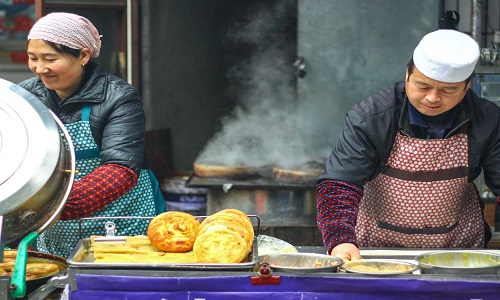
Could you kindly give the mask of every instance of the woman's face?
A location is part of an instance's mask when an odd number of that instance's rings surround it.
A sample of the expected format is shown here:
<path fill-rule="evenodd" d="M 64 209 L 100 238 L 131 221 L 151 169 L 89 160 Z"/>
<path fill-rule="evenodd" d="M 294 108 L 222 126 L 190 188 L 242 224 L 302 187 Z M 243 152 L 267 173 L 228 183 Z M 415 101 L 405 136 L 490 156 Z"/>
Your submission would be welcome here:
<path fill-rule="evenodd" d="M 454 83 L 448 83 L 434 80 L 424 75 L 415 67 L 412 74 L 410 76 L 406 71 L 406 80 L 405 87 L 407 96 L 412 105 L 421 113 L 428 116 L 436 116 L 450 110 L 458 104 L 464 97 L 470 85 L 470 82 L 466 85 L 465 81 Z"/>
<path fill-rule="evenodd" d="M 30 70 L 36 74 L 42 81 L 47 88 L 55 91 L 62 100 L 68 97 L 75 91 L 79 84 L 83 75 L 84 69 L 82 65 L 87 63 L 89 59 L 88 49 L 84 48 L 79 57 L 59 53 L 53 48 L 47 44 L 42 40 L 31 40 L 28 42 L 27 53 L 29 57 L 28 63 Z"/>

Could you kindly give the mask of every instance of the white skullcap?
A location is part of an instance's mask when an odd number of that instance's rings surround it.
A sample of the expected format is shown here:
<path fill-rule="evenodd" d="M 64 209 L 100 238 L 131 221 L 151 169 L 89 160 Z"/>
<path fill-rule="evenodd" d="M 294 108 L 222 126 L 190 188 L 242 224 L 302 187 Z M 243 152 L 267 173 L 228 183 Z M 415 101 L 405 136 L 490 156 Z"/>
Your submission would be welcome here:
<path fill-rule="evenodd" d="M 70 13 L 57 12 L 55 13 L 51 13 L 43 17 L 36 22 L 31 29 L 28 35 L 28 40 L 39 39 L 63 45 L 73 49 L 82 50 L 80 49 L 86 48 L 90 49 L 91 57 L 98 57 L 100 52 L 101 44 L 100 36 L 94 25 L 87 19 L 78 15 Z"/>
<path fill-rule="evenodd" d="M 421 73 L 430 78 L 439 81 L 453 83 L 463 81 L 471 75 L 479 58 L 480 53 L 478 43 L 469 36 L 456 30 L 447 30 L 441 29 L 425 35 L 415 49 L 413 55 L 413 59 L 416 67 Z"/>

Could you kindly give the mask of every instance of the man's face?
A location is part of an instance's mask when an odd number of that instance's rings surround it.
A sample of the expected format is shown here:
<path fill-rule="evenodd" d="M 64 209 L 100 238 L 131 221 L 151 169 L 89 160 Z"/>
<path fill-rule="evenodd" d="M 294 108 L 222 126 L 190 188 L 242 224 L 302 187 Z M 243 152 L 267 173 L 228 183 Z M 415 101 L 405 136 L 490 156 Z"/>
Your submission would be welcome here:
<path fill-rule="evenodd" d="M 415 67 L 412 74 L 410 76 L 406 71 L 406 78 L 405 87 L 408 99 L 415 108 L 421 113 L 428 116 L 436 116 L 450 110 L 458 104 L 464 97 L 470 85 L 470 81 L 466 86 L 465 80 L 457 83 L 448 83 L 434 80 L 424 75 Z"/>

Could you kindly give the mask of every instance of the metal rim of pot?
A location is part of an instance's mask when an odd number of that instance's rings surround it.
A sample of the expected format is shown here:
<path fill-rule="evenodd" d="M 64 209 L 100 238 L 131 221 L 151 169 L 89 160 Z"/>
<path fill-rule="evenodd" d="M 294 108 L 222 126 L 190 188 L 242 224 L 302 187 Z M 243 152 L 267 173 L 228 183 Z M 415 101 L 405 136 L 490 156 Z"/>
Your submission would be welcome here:
<path fill-rule="evenodd" d="M 71 139 L 62 122 L 32 94 L 20 87 L 0 78 L 0 155 L 0 163 L 2 167 L 0 171 L 0 215 L 3 219 L 2 228 L 2 242 L 6 244 L 16 244 L 29 233 L 36 231 L 40 233 L 56 222 L 69 194 L 75 175 L 75 156 Z"/>
<path fill-rule="evenodd" d="M 26 267 L 29 254 L 29 246 L 35 241 L 39 234 L 49 227 L 58 220 L 60 213 L 63 209 L 72 187 L 72 184 L 69 184 L 64 191 L 63 201 L 60 201 L 55 213 L 51 215 L 49 219 L 36 231 L 29 234 L 24 238 L 22 240 L 18 248 L 18 253 L 16 259 L 14 271 L 12 275 L 11 286 L 11 297 L 16 298 L 24 297 L 27 291 L 26 276 Z M 65 136 L 69 150 L 68 152 L 70 157 L 71 170 L 68 181 L 72 183 L 74 179 L 75 173 L 75 167 L 76 161 L 75 152 L 69 134 L 60 120 L 51 112 L 51 114 Z"/>
<path fill-rule="evenodd" d="M 60 120 L 33 95 L 20 87 L 0 78 L 0 147 L 0 163 L 5 167 L 0 172 L 0 217 L 1 225 L 0 238 L 7 244 L 20 242 L 11 281 L 10 296 L 14 298 L 24 297 L 26 292 L 26 268 L 29 246 L 35 241 L 39 234 L 51 226 L 57 221 L 69 195 L 74 180 L 76 160 L 75 153 L 71 139 L 64 125 Z M 3 255 L 3 244 L 1 250 Z"/>

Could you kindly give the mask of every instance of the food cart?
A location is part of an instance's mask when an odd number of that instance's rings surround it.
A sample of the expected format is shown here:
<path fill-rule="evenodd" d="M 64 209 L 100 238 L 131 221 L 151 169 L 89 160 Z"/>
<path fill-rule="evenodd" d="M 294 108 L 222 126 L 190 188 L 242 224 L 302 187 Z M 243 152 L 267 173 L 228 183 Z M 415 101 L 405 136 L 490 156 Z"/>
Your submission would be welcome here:
<path fill-rule="evenodd" d="M 419 299 L 484 299 L 498 299 L 500 292 L 500 274 L 473 275 L 461 274 L 450 275 L 434 274 L 422 274 L 418 271 L 413 274 L 387 275 L 368 275 L 344 272 L 340 269 L 336 272 L 273 272 L 267 276 L 259 273 L 259 262 L 254 270 L 206 270 L 202 267 L 195 269 L 141 265 L 133 268 L 124 268 L 116 266 L 95 266 L 72 264 L 71 260 L 68 272 L 71 299 L 170 299 L 174 300 L 201 299 L 256 299 L 260 297 L 271 299 Z M 366 249 L 361 251 L 364 258 L 378 258 L 413 261 L 417 255 L 429 250 Z M 324 254 L 324 247 L 305 246 L 296 248 L 301 252 Z"/>

